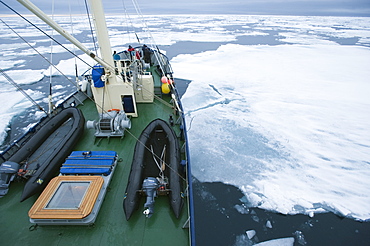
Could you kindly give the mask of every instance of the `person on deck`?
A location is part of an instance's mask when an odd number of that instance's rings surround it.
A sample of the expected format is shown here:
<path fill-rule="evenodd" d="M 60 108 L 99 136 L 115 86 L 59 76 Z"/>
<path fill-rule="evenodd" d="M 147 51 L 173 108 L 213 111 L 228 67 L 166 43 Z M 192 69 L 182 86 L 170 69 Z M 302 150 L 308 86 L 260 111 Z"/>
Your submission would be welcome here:
<path fill-rule="evenodd" d="M 120 55 L 117 54 L 116 51 L 114 51 L 113 56 L 113 58 L 115 61 L 120 60 Z"/>
<path fill-rule="evenodd" d="M 135 49 L 130 45 L 129 44 L 128 50 L 130 54 L 131 60 L 133 60 L 134 53 Z"/>
<path fill-rule="evenodd" d="M 148 47 L 144 44 L 142 48 L 143 52 L 144 61 L 145 63 L 149 63 L 150 65 L 151 61 L 151 54 L 152 52 L 149 47 Z"/>

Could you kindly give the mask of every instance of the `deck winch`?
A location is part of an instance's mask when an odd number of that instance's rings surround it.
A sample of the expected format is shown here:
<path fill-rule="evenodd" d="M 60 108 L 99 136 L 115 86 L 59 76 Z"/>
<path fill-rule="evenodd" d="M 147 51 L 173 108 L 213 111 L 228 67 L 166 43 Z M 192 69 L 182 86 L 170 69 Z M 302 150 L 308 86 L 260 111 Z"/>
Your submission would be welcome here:
<path fill-rule="evenodd" d="M 129 129 L 131 128 L 131 122 L 123 110 L 113 109 L 111 110 L 110 110 L 106 113 L 100 115 L 100 117 L 99 121 L 87 121 L 86 125 L 88 129 L 95 129 L 96 131 L 94 135 L 97 137 L 123 137 L 124 135 L 124 131 L 126 128 Z"/>

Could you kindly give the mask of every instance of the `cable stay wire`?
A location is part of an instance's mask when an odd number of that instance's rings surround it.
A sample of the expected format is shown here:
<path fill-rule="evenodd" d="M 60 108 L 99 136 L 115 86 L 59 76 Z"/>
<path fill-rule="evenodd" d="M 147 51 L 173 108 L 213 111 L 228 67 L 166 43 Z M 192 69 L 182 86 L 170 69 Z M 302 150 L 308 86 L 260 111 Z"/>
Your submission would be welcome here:
<path fill-rule="evenodd" d="M 89 23 L 90 29 L 91 34 L 94 46 L 95 52 L 96 55 L 98 52 L 95 39 L 92 26 L 90 16 L 88 5 L 86 0 L 84 0 L 86 11 Z"/>
<path fill-rule="evenodd" d="M 69 78 L 53 64 L 44 56 L 34 47 L 26 40 L 21 36 L 11 27 L 5 22 L 1 19 L 0 20 L 4 25 L 5 25 L 11 30 L 31 48 L 46 61 L 52 66 L 68 81 L 77 88 L 78 88 L 78 86 L 76 82 L 74 82 Z M 93 101 L 95 100 L 89 96 L 85 92 L 81 91 L 87 98 L 93 102 L 94 102 L 96 106 L 103 110 L 102 106 L 100 106 L 97 102 Z M 44 110 L 43 111 L 47 114 Z M 9 76 L 8 77 L 11 79 Z"/>
<path fill-rule="evenodd" d="M 53 64 L 43 55 L 34 47 L 26 40 L 11 27 L 4 21 L 1 18 L 0 21 L 12 31 L 23 41 L 31 48 L 41 57 L 46 61 L 48 62 L 50 66 L 54 67 L 64 78 L 77 88 L 79 88 L 78 83 L 73 81 L 60 70 Z M 172 105 L 168 103 L 159 97 L 154 94 L 154 97 L 163 104 L 169 107 L 172 107 Z M 98 106 L 102 111 L 102 112 L 106 113 L 105 109 L 104 111 L 102 106 L 95 101 L 84 92 L 85 96 L 86 96 Z M 121 80 L 122 80 L 122 77 L 118 76 Z M 131 83 L 130 86 L 132 86 Z M 143 88 L 144 90 L 146 89 L 144 88 Z"/>
<path fill-rule="evenodd" d="M 178 170 L 176 170 L 169 164 L 163 159 L 155 153 L 152 151 L 153 150 L 144 144 L 146 143 L 141 142 L 138 137 L 137 137 L 127 129 L 124 130 L 130 135 L 141 145 L 148 151 L 153 155 L 153 157 L 157 158 L 162 163 L 179 176 L 183 181 L 187 182 L 187 180 L 180 174 Z"/>
<path fill-rule="evenodd" d="M 74 45 L 72 47 L 74 55 L 75 54 L 74 58 L 75 66 L 75 79 L 77 86 L 78 90 L 79 89 L 78 76 L 78 70 L 76 54 L 76 49 Z M 72 15 L 71 3 L 71 0 L 68 0 L 68 4 L 69 10 L 70 16 L 69 14 L 70 20 L 71 34 L 74 38 L 73 20 Z"/>
<path fill-rule="evenodd" d="M 89 67 L 92 68 L 92 66 L 81 58 L 79 57 L 66 47 L 54 38 L 52 37 L 40 28 L 34 24 L 25 17 L 18 12 L 14 9 L 5 3 L 1 0 L 0 0 L 0 4 L 1 3 L 9 9 L 19 16 L 24 20 L 41 32 L 49 38 L 51 39 L 66 50 L 67 51 L 84 63 Z"/>
<path fill-rule="evenodd" d="M 67 48 L 62 44 L 52 37 L 30 21 L 15 10 L 6 4 L 1 0 L 0 1 L 0 2 L 11 10 L 23 19 L 40 31 L 45 35 L 61 46 L 70 53 L 74 56 L 76 57 L 91 68 L 93 68 L 93 67 L 81 58 L 79 57 Z M 54 66 L 57 70 L 59 72 L 78 88 L 78 84 L 73 82 L 58 69 L 43 56 L 37 51 L 38 54 L 42 56 L 45 60 L 47 60 L 50 65 Z M 162 99 L 155 95 L 154 96 L 154 97 L 164 104 L 170 107 L 173 107 Z M 159 60 L 158 56 L 161 56 L 155 52 L 153 53 L 155 54 L 157 61 L 158 61 L 162 72 L 164 71 L 162 67 L 162 63 Z M 119 80 L 123 81 L 123 77 L 115 75 Z M 31 47 L 35 50 L 37 50 L 29 44 L 27 44 Z M 102 107 L 98 105 L 98 103 L 94 102 L 99 106 L 102 110 Z M 24 38 L 21 39 L 28 43 Z M 143 17 L 141 13 L 141 17 L 143 20 Z M 130 84 L 128 85 L 132 86 L 134 85 Z M 139 13 L 140 9 L 139 11 L 138 9 L 138 15 Z M 153 37 L 152 40 L 154 40 Z M 160 53 L 159 50 L 158 53 Z"/>
<path fill-rule="evenodd" d="M 132 2 L 136 11 L 138 15 L 141 19 L 144 27 L 144 32 L 148 34 L 148 39 L 149 39 L 151 43 L 150 44 L 153 49 L 155 48 L 160 54 L 160 51 L 156 43 L 155 42 L 154 37 L 153 37 L 147 24 L 146 23 L 145 19 L 137 2 L 137 0 L 132 0 Z M 166 75 L 166 71 L 163 68 L 162 62 L 164 65 L 165 63 L 162 56 L 156 56 L 159 54 L 155 54 L 156 60 L 158 61 L 160 68 L 161 71 L 163 75 Z"/>
<path fill-rule="evenodd" d="M 49 106 L 48 113 L 51 114 L 53 109 L 52 96 L 52 82 L 53 66 L 50 66 L 50 74 L 51 76 L 49 78 L 49 96 L 48 94 Z M 50 63 L 53 63 L 53 41 L 51 38 L 50 43 Z M 52 0 L 52 19 L 54 19 L 54 0 Z M 54 37 L 54 30 L 51 30 L 51 36 Z"/>
<path fill-rule="evenodd" d="M 76 57 L 91 68 L 94 68 L 63 45 L 31 22 L 9 6 L 0 0 L 0 2 L 11 10 L 34 27 L 40 31 L 45 35 L 61 46 L 75 57 Z M 59 72 L 63 76 L 71 83 L 78 88 L 78 83 L 75 83 L 65 75 L 53 64 L 35 48 L 15 31 L 15 30 L 8 25 L 1 19 L 0 20 L 20 38 L 34 50 L 45 60 Z M 0 71 L 4 77 L 20 91 L 26 97 L 35 105 L 41 110 L 47 114 L 47 112 L 39 105 L 15 82 L 0 68 Z M 173 109 L 180 110 L 180 114 L 182 111 L 175 105 L 169 103 L 163 99 L 153 93 L 154 98 L 161 103 Z M 159 61 L 164 59 L 158 48 L 154 54 L 160 66 L 162 73 L 165 74 L 162 65 L 163 64 Z M 168 168 L 177 173 L 177 175 L 185 181 L 187 180 L 176 170 L 175 170 L 160 157 L 153 153 L 153 155 L 164 163 Z M 144 145 L 147 150 L 151 152 L 151 150 L 127 129 L 124 130 L 131 135 L 135 140 L 140 142 L 140 144 Z M 95 103 L 96 106 L 100 108 L 102 112 L 106 112 L 101 105 L 95 101 L 84 92 L 85 96 Z M 141 19 L 143 20 L 143 16 L 141 12 L 136 3 L 136 8 L 139 15 L 141 15 Z M 122 76 L 116 75 L 119 79 L 123 81 Z M 172 98 L 176 101 L 179 95 L 175 95 L 175 98 Z M 151 39 L 154 44 L 154 40 L 150 32 Z M 139 40 L 136 31 L 135 34 L 139 42 Z M 89 20 L 90 24 L 90 28 L 92 29 L 90 19 Z M 149 29 L 144 21 L 145 26 L 149 30 Z M 95 46 L 95 40 L 93 35 L 94 43 Z M 131 86 L 134 84 L 127 83 Z M 172 87 L 176 90 L 173 86 Z"/>
<path fill-rule="evenodd" d="M 59 42 L 41 29 L 31 22 L 26 18 L 20 14 L 15 10 L 6 4 L 1 0 L 0 1 L 0 2 L 11 10 L 23 19 L 40 31 L 45 35 L 61 46 L 75 57 L 76 57 L 84 63 L 88 65 L 91 70 L 92 66 L 79 57 L 74 53 L 64 46 Z M 42 57 L 62 75 L 77 88 L 79 87 L 78 84 L 73 82 L 45 57 L 39 52 L 23 38 L 18 34 L 16 33 L 14 29 L 13 29 L 3 21 L 2 22 L 8 27 L 33 49 Z M 160 59 L 157 57 L 161 56 L 159 50 L 157 50 L 154 54 L 159 64 L 162 71 L 163 73 L 162 63 L 158 60 L 164 60 L 162 59 L 164 58 Z M 153 93 L 155 98 L 162 103 L 167 106 L 172 108 L 173 106 L 162 99 Z M 119 80 L 123 81 L 123 77 L 115 75 Z M 136 6 L 138 14 L 142 12 L 138 9 L 138 6 Z M 95 103 L 96 105 L 102 109 L 102 108 L 96 101 Z M 141 15 L 142 20 L 144 18 L 142 14 Z M 153 37 L 151 37 L 153 41 L 154 41 Z M 128 85 L 132 86 L 134 85 L 130 84 Z M 135 34 L 137 37 L 136 33 Z"/>
<path fill-rule="evenodd" d="M 125 0 L 122 0 L 122 6 L 125 14 L 124 15 L 125 20 L 124 22 L 126 25 L 126 30 L 128 38 L 129 43 L 131 43 L 131 41 L 129 25 L 128 23 L 130 22 L 132 28 L 135 33 L 134 26 L 131 19 L 129 13 L 128 15 L 127 9 L 125 4 Z M 127 20 L 129 21 L 126 21 Z"/>
<path fill-rule="evenodd" d="M 40 56 L 46 61 L 64 77 L 71 83 L 75 86 L 77 87 L 77 84 L 74 82 L 69 78 L 60 70 L 48 59 L 43 55 L 34 47 L 26 40 L 11 27 L 3 20 L 1 18 L 0 21 L 12 31 L 23 41 L 31 48 Z"/>
<path fill-rule="evenodd" d="M 48 114 L 40 105 L 19 86 L 12 78 L 8 76 L 4 70 L 0 68 L 0 72 L 8 81 L 9 82 L 19 91 L 29 100 L 31 101 L 34 106 L 35 104 L 35 106 L 46 114 Z"/>

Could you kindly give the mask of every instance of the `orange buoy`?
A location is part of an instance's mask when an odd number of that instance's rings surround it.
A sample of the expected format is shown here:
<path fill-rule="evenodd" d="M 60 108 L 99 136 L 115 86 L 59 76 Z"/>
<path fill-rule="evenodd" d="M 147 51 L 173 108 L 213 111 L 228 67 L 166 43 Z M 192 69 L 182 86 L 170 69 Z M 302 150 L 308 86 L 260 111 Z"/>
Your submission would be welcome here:
<path fill-rule="evenodd" d="M 161 81 L 163 84 L 168 83 L 168 78 L 165 76 L 164 75 L 161 79 Z"/>

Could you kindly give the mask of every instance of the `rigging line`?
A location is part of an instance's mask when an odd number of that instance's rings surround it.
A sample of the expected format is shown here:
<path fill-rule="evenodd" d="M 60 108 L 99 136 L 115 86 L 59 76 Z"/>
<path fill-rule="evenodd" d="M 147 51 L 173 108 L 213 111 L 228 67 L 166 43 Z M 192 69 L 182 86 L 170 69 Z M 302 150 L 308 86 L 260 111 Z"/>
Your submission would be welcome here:
<path fill-rule="evenodd" d="M 50 66 L 50 70 L 49 85 L 49 93 L 48 97 L 49 101 L 49 108 L 48 113 L 51 114 L 52 112 L 52 82 L 53 66 Z M 50 43 L 50 62 L 53 63 L 53 41 L 51 38 Z M 54 19 L 54 5 L 55 1 L 53 0 L 52 3 L 52 19 Z M 51 33 L 52 31 L 52 37 L 54 37 L 54 31 L 52 28 Z"/>
<path fill-rule="evenodd" d="M 59 45 L 74 56 L 75 56 L 84 63 L 91 68 L 93 67 L 81 58 L 76 55 L 62 44 L 60 42 L 53 38 L 48 34 L 40 28 L 31 22 L 30 21 L 15 10 L 1 0 L 0 0 L 0 4 L 1 3 L 12 11 L 27 22 L 31 25 L 37 29 L 45 35 L 50 38 Z"/>
<path fill-rule="evenodd" d="M 151 150 L 152 156 L 156 164 L 160 171 L 160 176 L 162 177 L 163 176 L 163 172 L 157 160 L 156 155 L 154 152 L 153 147 L 151 144 L 150 148 L 151 146 Z"/>
<path fill-rule="evenodd" d="M 3 23 L 5 25 L 11 30 L 31 48 L 37 53 L 53 67 L 64 77 L 73 85 L 77 88 L 78 88 L 78 83 L 76 82 L 74 82 L 70 79 L 61 71 L 44 56 L 26 40 L 21 36 L 11 27 L 1 19 L 0 19 Z M 166 106 L 172 108 L 173 108 L 173 105 L 170 104 L 159 97 L 153 93 L 155 98 L 160 102 Z M 102 113 L 104 112 L 106 113 L 102 106 L 96 102 L 84 92 L 83 93 L 100 108 L 102 109 Z M 117 76 L 118 78 L 122 80 L 122 78 L 121 76 Z M 128 85 L 132 86 L 134 85 L 130 84 Z M 50 91 L 51 89 L 51 84 L 50 86 Z M 145 88 L 142 89 L 146 90 Z"/>
<path fill-rule="evenodd" d="M 151 95 L 161 103 L 166 106 L 170 108 L 174 108 L 174 105 L 171 104 L 167 102 L 163 99 L 156 95 L 155 96 L 155 92 L 152 92 L 144 87 L 141 87 L 142 90 Z M 128 83 L 128 85 L 135 89 L 133 84 Z M 122 80 L 124 79 L 122 77 L 118 77 Z M 142 74 L 139 74 L 139 76 L 142 76 Z M 153 102 L 155 104 L 156 104 L 154 100 Z"/>
<path fill-rule="evenodd" d="M 163 99 L 153 93 L 147 89 L 143 88 L 141 89 L 144 90 L 148 93 L 151 94 L 153 94 L 154 98 L 156 99 L 165 106 L 171 108 L 171 109 L 175 109 L 181 113 L 182 111 L 174 105 L 171 104 L 167 102 Z M 157 104 L 156 105 L 158 104 L 154 101 L 153 100 L 153 104 Z"/>
<path fill-rule="evenodd" d="M 20 14 L 15 10 L 6 4 L 1 0 L 0 1 L 0 2 L 11 10 L 27 22 L 33 26 L 41 32 L 50 38 L 55 42 L 61 46 L 74 56 L 81 60 L 82 62 L 86 64 L 91 68 L 93 67 L 89 65 L 89 64 L 72 52 L 64 46 L 59 42 L 46 33 L 23 16 Z M 64 77 L 78 88 L 77 82 L 76 85 L 59 70 L 44 57 L 44 59 L 48 61 L 50 65 L 54 66 Z M 103 107 L 99 106 L 96 102 L 94 103 L 101 108 Z M 22 38 L 22 40 L 24 40 L 27 44 L 29 43 Z M 31 46 L 35 51 L 36 49 Z M 36 53 L 40 54 L 43 57 L 39 52 Z M 94 44 L 95 46 L 95 42 L 94 40 Z M 14 29 L 13 32 L 15 32 Z M 9 27 L 8 24 L 7 26 Z M 17 35 L 19 36 L 18 33 Z M 160 66 L 161 68 L 161 63 Z M 163 73 L 163 68 L 162 71 Z M 91 97 L 90 99 L 92 100 Z M 90 22 L 90 19 L 89 20 Z"/>
<path fill-rule="evenodd" d="M 152 92 L 147 89 L 143 87 L 142 86 L 142 90 L 146 91 L 148 94 L 152 95 L 161 103 L 166 106 L 170 108 L 176 108 L 179 112 L 183 112 L 182 111 L 178 106 L 177 108 L 177 103 L 174 104 L 176 105 L 173 105 L 167 102 L 158 96 L 153 92 Z M 159 56 L 163 56 L 163 54 L 158 51 L 153 50 L 156 57 Z M 121 81 L 125 82 L 122 76 L 118 76 L 116 75 L 118 79 L 123 80 Z M 129 83 L 127 84 L 133 88 L 134 86 L 135 85 Z M 178 94 L 174 94 L 176 98 L 175 101 L 177 101 L 178 96 L 176 95 Z M 175 89 L 174 85 L 171 85 L 171 87 Z M 130 63 L 132 64 L 136 61 L 134 61 Z M 140 77 L 143 74 L 139 74 Z M 155 53 L 159 52 L 158 53 L 158 54 Z M 168 63 L 167 63 L 168 65 L 170 64 Z M 154 101 L 153 103 L 155 103 Z"/>
<path fill-rule="evenodd" d="M 103 108 L 104 109 L 105 98 L 106 90 L 106 86 L 104 86 L 103 89 L 102 104 L 102 109 L 101 118 L 103 118 L 103 114 L 106 113 L 108 112 L 104 112 Z M 113 115 L 111 118 L 113 119 Z"/>
<path fill-rule="evenodd" d="M 71 35 L 74 36 L 73 22 L 71 10 L 71 0 L 69 0 L 68 3 L 69 7 L 70 19 Z M 75 65 L 75 79 L 77 86 L 77 88 L 79 88 L 78 79 L 78 69 L 76 56 L 74 57 Z M 76 54 L 75 46 L 73 44 L 73 53 Z"/>
<path fill-rule="evenodd" d="M 122 3 L 125 15 L 124 16 L 125 19 L 128 19 L 131 24 L 131 26 L 133 29 L 134 31 L 134 28 L 132 22 L 128 13 L 125 5 L 124 0 L 122 0 Z M 129 31 L 129 26 L 128 21 L 124 21 L 125 25 L 126 23 L 126 28 L 127 34 L 129 41 L 129 43 L 131 43 L 131 39 Z"/>
<path fill-rule="evenodd" d="M 5 25 L 11 30 L 21 39 L 31 48 L 46 61 L 52 66 L 64 77 L 75 86 L 77 87 L 77 85 L 72 81 L 65 75 L 64 75 L 62 71 L 61 71 L 53 64 L 44 56 L 35 48 L 26 40 L 21 36 L 11 27 L 1 19 L 0 20 L 4 25 Z"/>
<path fill-rule="evenodd" d="M 48 113 L 33 99 L 13 80 L 0 68 L 0 73 L 15 87 L 28 99 L 36 106 L 46 114 Z"/>
<path fill-rule="evenodd" d="M 132 26 L 133 33 L 134 33 L 137 40 L 140 45 L 140 40 L 135 30 L 135 28 L 133 24 L 132 20 L 129 13 L 128 14 L 127 9 L 125 5 L 124 0 L 122 0 L 123 7 L 125 12 L 125 19 L 127 15 L 127 17 L 130 23 L 131 28 Z M 129 30 L 128 25 L 127 23 L 127 31 L 129 39 L 129 43 L 131 43 L 131 39 Z"/>
<path fill-rule="evenodd" d="M 135 31 L 135 35 L 138 42 L 140 45 L 140 40 L 136 32 Z"/>
<path fill-rule="evenodd" d="M 156 95 L 155 94 L 155 93 L 150 91 L 147 89 L 143 87 L 141 89 L 145 91 L 149 94 L 153 95 L 155 99 L 156 99 L 161 103 L 166 106 L 170 108 L 175 109 L 181 113 L 182 111 L 178 105 L 177 100 L 178 102 L 177 98 L 178 98 L 177 94 L 173 93 L 172 95 L 176 96 L 171 98 L 174 100 L 175 105 L 171 105 L 173 104 L 167 102 L 163 99 Z M 175 86 L 173 85 L 170 86 L 175 90 Z M 154 100 L 153 102 L 155 104 L 156 104 Z"/>
<path fill-rule="evenodd" d="M 89 23 L 91 34 L 93 41 L 95 52 L 97 55 L 97 51 L 96 42 L 94 36 L 93 30 L 91 22 L 90 15 L 88 8 L 88 4 L 87 4 L 86 0 L 83 2 L 85 2 L 85 6 Z"/>
<path fill-rule="evenodd" d="M 156 93 L 152 92 L 149 90 L 143 87 L 141 89 L 145 91 L 149 94 L 153 95 L 153 97 L 159 101 L 161 103 L 167 107 L 172 108 L 172 110 L 175 106 L 167 102 L 163 99 L 156 95 L 154 94 Z M 133 88 L 134 88 L 134 85 L 131 83 L 127 83 L 127 85 Z M 121 80 L 123 80 L 123 78 L 119 76 L 117 77 Z M 154 100 L 153 103 L 157 105 Z M 122 81 L 125 83 L 127 82 Z M 181 110 L 178 111 L 181 112 Z"/>
<path fill-rule="evenodd" d="M 26 40 L 21 36 L 11 27 L 5 22 L 1 19 L 0 20 L 0 21 L 12 31 L 22 40 L 39 55 L 47 62 L 53 67 L 65 78 L 73 85 L 77 88 L 78 88 L 78 83 L 76 82 L 74 82 L 70 79 L 60 70 L 53 64 L 44 56 L 34 47 Z M 94 102 L 94 104 L 105 112 L 106 111 L 102 109 L 104 108 L 97 103 L 89 96 L 88 96 L 86 92 L 81 91 L 85 96 L 93 102 Z M 35 105 L 41 110 L 48 114 L 43 108 L 36 103 Z M 26 97 L 30 99 L 30 100 L 34 100 L 27 95 Z M 23 93 L 24 91 L 20 88 L 19 90 Z M 16 87 L 18 88 L 19 86 L 17 85 Z M 50 89 L 48 90 L 51 90 L 51 86 Z"/>
<path fill-rule="evenodd" d="M 164 163 L 167 167 L 178 175 L 181 179 L 187 183 L 187 181 L 177 170 L 173 169 L 170 165 L 160 158 L 157 154 L 153 153 L 153 155 Z M 146 144 L 141 141 L 132 133 L 126 128 L 125 127 L 125 131 L 133 137 L 137 142 L 143 146 L 144 146 L 144 148 L 150 152 L 151 152 L 151 149 L 145 145 Z"/>
<path fill-rule="evenodd" d="M 151 41 L 151 44 L 150 44 L 153 49 L 155 46 L 160 54 L 159 49 L 155 42 L 155 41 L 151 33 L 149 28 L 146 23 L 143 15 L 139 6 L 137 2 L 137 0 L 132 0 L 134 6 L 137 13 L 140 17 L 142 21 L 144 28 L 145 33 L 149 34 L 148 35 L 148 37 Z M 158 62 L 163 75 L 165 75 L 165 70 L 164 72 L 163 66 L 161 62 L 162 61 L 163 63 L 163 57 L 160 57 L 159 54 L 155 54 L 156 59 Z M 160 62 L 160 58 L 162 58 L 161 60 Z"/>
<path fill-rule="evenodd" d="M 152 95 L 161 103 L 166 106 L 170 108 L 176 108 L 176 106 L 172 105 L 161 98 L 159 96 L 155 95 L 155 93 L 150 91 L 147 89 L 143 87 L 141 88 L 147 92 L 147 93 Z M 112 76 L 116 76 L 117 79 L 125 83 L 126 83 L 122 76 L 114 75 Z M 127 83 L 127 85 L 131 87 L 135 90 L 134 85 L 131 83 Z M 158 56 L 164 54 L 159 53 Z M 136 61 L 134 61 L 130 63 L 132 64 Z M 178 109 L 179 112 L 183 112 L 182 111 Z M 140 77 L 143 74 L 139 74 Z M 172 87 L 174 87 L 173 84 Z M 154 52 L 155 53 L 158 51 Z"/>
<path fill-rule="evenodd" d="M 26 40 L 21 36 L 11 27 L 1 19 L 0 20 L 4 25 L 5 25 L 11 30 L 21 39 L 31 48 L 46 61 L 52 66 L 64 77 L 73 85 L 77 88 L 78 88 L 78 84 L 69 79 L 69 78 L 53 64 L 35 48 Z M 85 92 L 81 91 L 84 95 L 92 101 L 98 107 L 104 111 L 102 107 L 97 103 L 89 96 Z"/>
<path fill-rule="evenodd" d="M 154 38 L 152 36 L 150 30 L 149 33 L 151 37 L 153 44 L 154 42 L 153 46 L 155 46 L 158 52 L 158 53 L 155 54 L 156 59 L 158 62 L 163 75 L 166 75 L 166 72 L 163 67 L 167 62 L 167 66 L 168 64 L 168 60 L 166 63 L 165 61 L 163 57 L 163 56 L 160 55 L 161 53 L 158 47 L 155 43 Z"/>
<path fill-rule="evenodd" d="M 91 68 L 93 67 L 89 65 L 89 64 L 79 57 L 75 55 L 75 54 L 65 47 L 60 43 L 31 22 L 21 15 L 16 11 L 9 6 L 5 4 L 2 0 L 0 0 L 0 2 L 22 18 L 37 29 L 50 38 L 55 42 L 60 45 L 69 52 L 76 57 L 86 64 Z M 78 84 L 73 82 L 61 72 L 58 68 L 48 61 L 48 59 L 42 55 L 33 47 L 23 38 L 18 34 L 9 26 L 3 21 L 2 22 L 14 32 L 24 41 L 42 57 L 59 72 L 69 81 L 78 88 Z M 156 98 L 161 102 L 170 107 L 173 107 L 162 99 L 155 95 Z M 95 102 L 94 102 L 97 106 L 103 109 L 100 105 Z M 162 71 L 163 73 L 163 70 L 160 62 L 159 63 Z M 118 78 L 122 80 L 121 76 L 117 76 Z M 158 56 L 160 55 L 156 54 L 155 55 L 158 61 L 157 55 Z M 93 101 L 93 99 L 89 97 L 88 98 Z"/>
<path fill-rule="evenodd" d="M 151 92 L 151 91 L 143 87 L 141 89 L 151 95 L 161 103 L 166 106 L 173 109 L 175 106 L 167 102 L 163 99 L 156 95 L 155 96 L 155 92 Z M 132 87 L 135 86 L 129 83 L 127 84 Z M 154 100 L 153 103 L 157 105 Z M 180 112 L 181 112 L 181 110 L 177 110 Z"/>
<path fill-rule="evenodd" d="M 154 98 L 156 99 L 161 103 L 166 106 L 170 108 L 174 108 L 174 106 L 167 102 L 165 100 L 154 94 Z M 148 90 L 144 89 L 145 90 L 149 92 Z M 154 104 L 156 103 L 154 102 L 153 102 Z"/>

